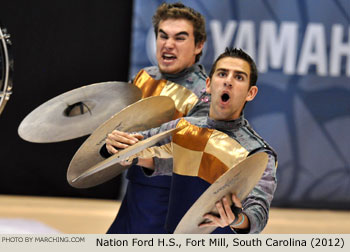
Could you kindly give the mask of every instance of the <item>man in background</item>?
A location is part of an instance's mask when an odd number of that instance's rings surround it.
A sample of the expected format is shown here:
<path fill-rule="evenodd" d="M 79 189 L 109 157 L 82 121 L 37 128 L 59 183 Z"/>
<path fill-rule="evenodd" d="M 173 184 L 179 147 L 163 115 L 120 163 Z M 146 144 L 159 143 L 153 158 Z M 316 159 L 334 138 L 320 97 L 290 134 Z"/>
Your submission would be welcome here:
<path fill-rule="evenodd" d="M 206 38 L 205 23 L 204 17 L 196 11 L 180 3 L 169 4 L 163 3 L 157 9 L 152 19 L 156 38 L 156 55 L 158 66 L 153 66 L 142 69 L 132 82 L 142 90 L 143 98 L 150 96 L 161 95 L 169 96 L 176 102 L 176 118 L 188 115 L 199 116 L 208 114 L 210 97 L 205 91 L 205 81 L 207 77 L 202 65 L 198 64 Z M 128 170 L 127 175 L 128 182 L 127 190 L 116 218 L 107 233 L 166 233 L 164 226 L 168 208 L 171 177 L 167 176 L 150 178 L 146 177 L 140 166 L 134 165 Z M 126 144 L 120 144 L 116 146 L 110 145 L 118 136 L 115 130 L 108 135 L 106 142 L 106 150 L 103 156 L 107 157 L 117 151 L 114 147 L 121 148 L 138 141 L 138 139 L 128 140 Z M 150 158 L 144 162 L 157 167 L 172 167 L 172 159 L 166 159 Z"/>

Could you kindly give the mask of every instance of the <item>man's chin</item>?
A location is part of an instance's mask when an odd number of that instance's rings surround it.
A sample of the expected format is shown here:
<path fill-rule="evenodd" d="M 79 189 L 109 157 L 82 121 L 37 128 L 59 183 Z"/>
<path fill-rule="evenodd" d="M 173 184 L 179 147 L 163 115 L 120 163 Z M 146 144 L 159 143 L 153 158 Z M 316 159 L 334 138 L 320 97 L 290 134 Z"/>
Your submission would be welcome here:
<path fill-rule="evenodd" d="M 162 73 L 171 74 L 175 74 L 181 71 L 182 70 L 180 70 L 172 65 L 166 65 L 168 66 L 161 65 L 160 67 L 159 65 L 159 69 Z"/>

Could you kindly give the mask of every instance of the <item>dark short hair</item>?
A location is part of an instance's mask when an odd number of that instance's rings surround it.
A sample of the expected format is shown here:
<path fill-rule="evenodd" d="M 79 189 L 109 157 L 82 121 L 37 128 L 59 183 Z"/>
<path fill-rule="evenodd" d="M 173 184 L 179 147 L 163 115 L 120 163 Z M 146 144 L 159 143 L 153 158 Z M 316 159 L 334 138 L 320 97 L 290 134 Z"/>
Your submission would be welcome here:
<path fill-rule="evenodd" d="M 166 3 L 162 3 L 157 9 L 152 19 L 154 30 L 156 37 L 158 36 L 158 30 L 160 21 L 170 19 L 185 19 L 189 21 L 193 24 L 194 35 L 195 41 L 195 45 L 206 41 L 205 19 L 200 13 L 191 8 L 186 6 L 181 3 L 177 2 L 177 3 L 170 4 Z M 202 51 L 196 57 L 196 62 L 199 61 Z"/>
<path fill-rule="evenodd" d="M 256 65 L 253 59 L 245 52 L 241 49 L 237 48 L 230 47 L 232 48 L 227 47 L 224 52 L 225 53 L 220 54 L 212 66 L 209 76 L 211 79 L 216 69 L 217 62 L 221 59 L 227 57 L 238 58 L 246 61 L 250 66 L 250 87 L 256 85 L 258 77 L 258 74 Z"/>

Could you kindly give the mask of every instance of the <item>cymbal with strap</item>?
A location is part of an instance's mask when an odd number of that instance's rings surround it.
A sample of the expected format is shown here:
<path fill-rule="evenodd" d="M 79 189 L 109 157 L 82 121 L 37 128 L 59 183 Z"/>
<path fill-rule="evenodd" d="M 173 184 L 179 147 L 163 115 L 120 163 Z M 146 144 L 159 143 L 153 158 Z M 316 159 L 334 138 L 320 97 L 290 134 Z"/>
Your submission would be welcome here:
<path fill-rule="evenodd" d="M 174 102 L 171 98 L 164 96 L 153 96 L 141 100 L 127 107 L 116 114 L 97 128 L 85 141 L 74 155 L 69 165 L 67 172 L 67 180 L 70 185 L 77 188 L 87 188 L 95 186 L 105 182 L 120 174 L 126 168 L 116 164 L 102 169 L 95 173 L 88 174 L 84 172 L 94 170 L 99 164 L 105 160 L 99 153 L 101 148 L 105 143 L 106 136 L 115 129 L 126 132 L 132 132 L 141 131 L 157 127 L 166 122 L 172 120 L 175 110 L 175 106 Z M 128 149 L 132 147 L 131 145 Z"/>
<path fill-rule="evenodd" d="M 226 195 L 235 194 L 241 202 L 243 201 L 253 189 L 260 179 L 266 167 L 268 160 L 268 155 L 264 152 L 259 152 L 247 157 L 247 158 L 226 172 L 221 176 L 203 193 L 186 213 L 177 226 L 174 232 L 178 234 L 184 233 L 189 234 L 208 234 L 214 231 L 217 227 L 205 227 L 199 228 L 198 225 L 206 220 L 203 217 L 204 214 L 209 213 L 217 214 L 215 203 Z"/>
<path fill-rule="evenodd" d="M 131 83 L 112 81 L 92 84 L 69 91 L 49 100 L 35 109 L 24 118 L 19 126 L 18 131 L 19 136 L 26 141 L 38 143 L 47 143 L 64 141 L 84 136 L 90 134 L 101 124 L 113 115 L 129 105 L 141 99 L 142 94 L 140 89 Z"/>

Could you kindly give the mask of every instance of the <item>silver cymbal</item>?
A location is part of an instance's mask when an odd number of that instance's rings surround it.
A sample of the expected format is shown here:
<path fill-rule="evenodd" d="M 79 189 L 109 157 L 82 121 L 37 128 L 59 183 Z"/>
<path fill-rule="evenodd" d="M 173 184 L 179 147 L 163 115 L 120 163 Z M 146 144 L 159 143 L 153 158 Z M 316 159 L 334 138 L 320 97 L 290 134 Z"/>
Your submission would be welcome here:
<path fill-rule="evenodd" d="M 229 170 L 221 176 L 203 193 L 186 213 L 177 226 L 174 232 L 178 234 L 182 233 L 191 234 L 208 234 L 212 232 L 217 228 L 213 227 L 205 227 L 199 228 L 198 225 L 206 220 L 202 216 L 207 213 L 217 213 L 215 203 L 226 195 L 234 194 L 242 201 L 245 199 L 260 179 L 266 167 L 268 160 L 268 155 L 263 152 L 259 152 L 248 157 Z"/>
<path fill-rule="evenodd" d="M 75 154 L 70 163 L 67 172 L 67 180 L 70 185 L 77 188 L 87 188 L 95 186 L 105 182 L 120 174 L 120 173 L 127 168 L 118 164 L 107 167 L 95 173 L 84 173 L 93 170 L 102 162 L 105 160 L 100 154 L 99 152 L 101 148 L 105 143 L 106 135 L 116 129 L 125 132 L 132 132 L 145 130 L 160 126 L 162 124 L 171 120 L 175 112 L 175 106 L 174 102 L 171 98 L 164 96 L 155 96 L 143 99 L 127 107 L 116 114 L 97 128 L 84 142 Z"/>
<path fill-rule="evenodd" d="M 62 94 L 46 102 L 38 107 L 26 116 L 19 126 L 18 131 L 19 136 L 23 139 L 30 142 L 43 143 L 58 142 L 72 139 L 84 136 L 91 133 L 102 123 L 127 106 L 141 99 L 142 94 L 140 89 L 131 83 L 112 81 L 114 82 L 104 82 L 92 84 L 75 89 Z"/>
<path fill-rule="evenodd" d="M 91 176 L 98 176 L 97 173 L 102 172 L 106 172 L 105 169 L 111 168 L 115 173 L 117 175 L 121 173 L 125 170 L 131 166 L 124 166 L 117 164 L 120 162 L 135 154 L 136 154 L 145 149 L 154 145 L 161 140 L 169 136 L 178 130 L 178 127 L 170 130 L 163 132 L 141 141 L 131 146 L 126 149 L 120 151 L 116 154 L 97 164 L 92 167 L 73 180 L 72 181 L 75 185 L 81 181 L 85 181 L 84 185 L 89 178 L 90 177 L 94 180 Z"/>

